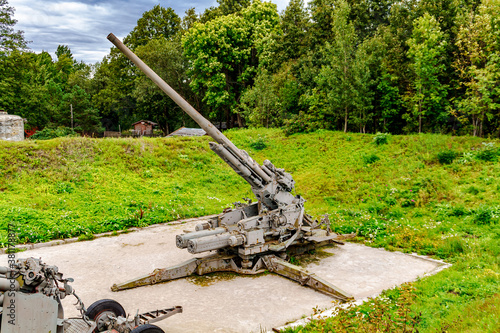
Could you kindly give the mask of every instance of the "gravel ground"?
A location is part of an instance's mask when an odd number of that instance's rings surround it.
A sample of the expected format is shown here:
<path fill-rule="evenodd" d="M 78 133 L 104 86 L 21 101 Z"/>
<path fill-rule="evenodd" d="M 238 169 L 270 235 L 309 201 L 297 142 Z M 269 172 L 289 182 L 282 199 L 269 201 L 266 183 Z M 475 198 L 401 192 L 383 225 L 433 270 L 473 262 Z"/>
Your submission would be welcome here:
<path fill-rule="evenodd" d="M 179 305 L 184 308 L 184 312 L 155 324 L 169 332 L 260 332 L 295 321 L 312 313 L 314 307 L 324 309 L 332 307 L 332 298 L 277 275 L 269 274 L 253 277 L 237 276 L 232 278 L 210 279 L 201 284 L 192 279 L 181 279 L 161 284 L 133 289 L 114 293 L 109 290 L 113 283 L 122 282 L 151 272 L 156 268 L 163 268 L 180 263 L 194 257 L 185 250 L 178 249 L 175 245 L 175 236 L 185 230 L 193 230 L 197 221 L 174 225 L 160 225 L 113 237 L 106 237 L 88 241 L 28 250 L 17 255 L 22 258 L 40 256 L 45 263 L 58 266 L 64 276 L 74 278 L 73 287 L 87 306 L 99 299 L 112 298 L 120 302 L 128 313 L 134 315 L 138 309 L 142 312 Z M 416 256 L 370 248 L 362 245 L 349 243 L 324 250 L 333 254 L 308 265 L 307 269 L 360 299 L 379 294 L 383 290 L 413 280 L 420 276 L 436 272 L 443 268 L 443 263 Z M 75 316 L 79 313 L 73 305 L 74 297 L 63 300 L 66 317 Z M 0 265 L 5 265 L 8 257 L 0 254 Z"/>

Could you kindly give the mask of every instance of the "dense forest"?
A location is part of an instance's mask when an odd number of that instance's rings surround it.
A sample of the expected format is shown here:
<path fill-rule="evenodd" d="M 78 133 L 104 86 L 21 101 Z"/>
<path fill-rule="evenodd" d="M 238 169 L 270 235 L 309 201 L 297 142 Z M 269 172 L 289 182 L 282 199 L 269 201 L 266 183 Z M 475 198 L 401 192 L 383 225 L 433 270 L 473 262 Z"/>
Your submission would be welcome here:
<path fill-rule="evenodd" d="M 303 0 L 291 0 L 286 9 L 279 13 L 275 4 L 258 0 L 217 0 L 218 5 L 198 14 L 194 7 L 186 11 L 182 17 L 172 9 L 157 5 L 144 13 L 123 41 L 199 111 L 214 122 L 226 122 L 228 127 L 282 127 L 287 134 L 325 129 L 367 133 L 385 132 L 397 134 L 425 132 L 500 137 L 500 0 L 312 0 L 305 4 Z M 22 33 L 15 30 L 14 10 L 6 0 L 0 0 L 0 107 L 27 119 L 26 129 L 53 128 L 70 125 L 70 104 L 75 111 L 77 130 L 86 134 L 127 128 L 141 118 L 157 122 L 165 135 L 183 125 L 193 126 L 191 120 L 141 73 L 114 47 L 101 62 L 90 64 L 76 61 L 67 45 L 58 46 L 55 60 L 47 52 L 37 53 L 30 51 Z"/>

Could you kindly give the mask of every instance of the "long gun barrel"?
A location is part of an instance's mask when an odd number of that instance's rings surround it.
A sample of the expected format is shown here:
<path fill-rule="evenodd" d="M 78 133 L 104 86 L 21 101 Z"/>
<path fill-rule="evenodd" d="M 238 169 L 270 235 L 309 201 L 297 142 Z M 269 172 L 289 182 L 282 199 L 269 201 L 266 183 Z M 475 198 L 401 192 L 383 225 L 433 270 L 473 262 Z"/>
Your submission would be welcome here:
<path fill-rule="evenodd" d="M 243 151 L 239 149 L 209 121 L 206 119 L 185 100 L 151 69 L 113 34 L 111 32 L 107 38 L 111 42 L 148 77 L 178 105 L 182 109 L 209 135 L 219 144 L 211 144 L 211 148 L 222 158 L 240 175 L 255 188 L 259 188 L 269 183 L 272 179 L 268 173 L 270 171 L 264 169 Z"/>

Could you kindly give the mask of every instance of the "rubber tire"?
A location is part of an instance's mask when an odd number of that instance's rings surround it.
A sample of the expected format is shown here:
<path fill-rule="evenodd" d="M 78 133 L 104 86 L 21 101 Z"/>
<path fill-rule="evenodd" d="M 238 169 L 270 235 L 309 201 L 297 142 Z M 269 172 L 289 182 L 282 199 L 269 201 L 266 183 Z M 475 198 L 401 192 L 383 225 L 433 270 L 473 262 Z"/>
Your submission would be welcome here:
<path fill-rule="evenodd" d="M 131 333 L 165 333 L 162 329 L 154 325 L 148 324 L 143 325 L 139 326 L 131 331 Z"/>
<path fill-rule="evenodd" d="M 126 318 L 126 313 L 124 309 L 117 301 L 110 299 L 103 299 L 97 301 L 90 305 L 86 312 L 86 316 L 91 320 L 95 321 L 98 316 L 103 312 L 108 311 L 112 312 L 116 317 L 121 316 Z M 96 326 L 94 333 L 100 332 Z"/>

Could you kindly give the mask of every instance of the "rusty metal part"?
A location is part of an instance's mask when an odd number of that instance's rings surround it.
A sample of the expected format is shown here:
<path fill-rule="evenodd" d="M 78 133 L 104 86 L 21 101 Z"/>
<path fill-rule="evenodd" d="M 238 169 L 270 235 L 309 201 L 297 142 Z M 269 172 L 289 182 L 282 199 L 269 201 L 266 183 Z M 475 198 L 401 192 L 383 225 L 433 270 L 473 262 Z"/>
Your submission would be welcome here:
<path fill-rule="evenodd" d="M 145 324 L 151 324 L 165 319 L 176 314 L 181 313 L 183 312 L 183 308 L 180 306 L 175 306 L 177 307 L 146 312 L 138 315 L 139 319 Z"/>
<path fill-rule="evenodd" d="M 189 276 L 195 274 L 200 276 L 206 274 L 216 272 L 234 272 L 242 274 L 249 274 L 253 275 L 261 273 L 265 271 L 263 268 L 262 263 L 253 265 L 255 266 L 251 269 L 246 269 L 239 267 L 235 261 L 239 257 L 235 254 L 231 255 L 216 254 L 200 258 L 194 258 L 177 265 L 168 268 L 160 269 L 155 269 L 152 273 L 118 284 L 114 284 L 111 288 L 112 291 L 119 291 L 168 281 Z"/>
<path fill-rule="evenodd" d="M 332 284 L 331 283 L 300 267 L 292 264 L 273 255 L 270 255 L 262 257 L 269 271 L 283 276 L 300 283 L 302 285 L 308 286 L 320 292 L 333 297 L 344 302 L 354 300 L 353 296 Z"/>

